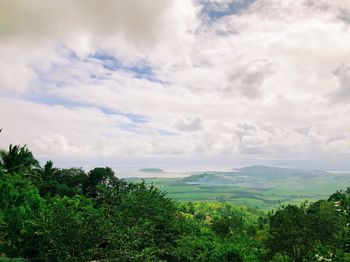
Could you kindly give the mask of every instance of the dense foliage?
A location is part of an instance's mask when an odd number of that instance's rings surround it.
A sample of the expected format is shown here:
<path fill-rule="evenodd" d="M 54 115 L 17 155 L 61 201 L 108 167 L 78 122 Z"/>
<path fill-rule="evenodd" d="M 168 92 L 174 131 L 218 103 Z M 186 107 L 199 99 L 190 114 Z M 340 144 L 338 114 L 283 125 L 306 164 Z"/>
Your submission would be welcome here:
<path fill-rule="evenodd" d="M 10 146 L 8 150 L 0 150 L 0 262 L 14 257 L 19 261 L 201 261 L 276 261 L 350 261 L 350 239 L 349 235 L 350 211 L 350 190 L 335 192 L 329 199 L 299 206 L 293 205 L 282 206 L 276 210 L 266 214 L 244 207 L 237 207 L 227 203 L 176 203 L 170 199 L 161 191 L 144 183 L 129 183 L 117 178 L 110 168 L 96 168 L 88 172 L 78 168 L 56 168 L 50 160 L 42 168 L 29 150 L 24 146 Z"/>

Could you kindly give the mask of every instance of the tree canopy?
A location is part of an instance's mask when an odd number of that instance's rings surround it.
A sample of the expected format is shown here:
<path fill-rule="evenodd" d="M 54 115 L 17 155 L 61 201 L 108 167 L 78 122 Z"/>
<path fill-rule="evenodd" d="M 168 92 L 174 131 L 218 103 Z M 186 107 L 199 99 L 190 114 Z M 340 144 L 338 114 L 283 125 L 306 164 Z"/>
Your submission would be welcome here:
<path fill-rule="evenodd" d="M 97 167 L 87 172 L 80 168 L 58 168 L 49 160 L 42 168 L 26 146 L 11 146 L 6 150 L 0 150 L 0 262 L 14 257 L 19 261 L 202 261 L 214 262 L 243 261 L 350 261 L 349 243 L 350 201 L 350 190 L 336 192 L 327 199 L 311 203 L 281 206 L 267 214 L 260 211 L 236 206 L 229 203 L 178 203 L 168 198 L 164 192 L 153 186 L 143 183 L 130 183 L 118 178 L 110 167 Z"/>

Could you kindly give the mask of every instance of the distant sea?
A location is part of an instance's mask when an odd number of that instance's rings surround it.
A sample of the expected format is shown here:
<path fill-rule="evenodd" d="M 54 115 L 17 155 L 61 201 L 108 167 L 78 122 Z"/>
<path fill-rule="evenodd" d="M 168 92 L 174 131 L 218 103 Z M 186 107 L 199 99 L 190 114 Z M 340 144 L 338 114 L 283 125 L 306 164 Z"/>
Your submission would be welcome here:
<path fill-rule="evenodd" d="M 118 178 L 179 178 L 189 176 L 193 174 L 208 172 L 234 172 L 233 168 L 231 167 L 205 166 L 186 166 L 185 168 L 177 167 L 170 167 L 166 168 L 158 167 L 119 167 L 117 166 L 113 168 Z M 335 170 L 329 171 L 325 171 L 333 175 L 350 174 L 350 171 L 338 170 L 340 171 L 333 171 Z M 159 168 L 163 170 L 163 172 L 149 172 L 141 171 L 139 170 L 147 168 Z"/>
<path fill-rule="evenodd" d="M 133 177 L 138 178 L 150 178 L 154 177 L 161 178 L 177 178 L 189 176 L 195 173 L 209 172 L 212 171 L 221 172 L 219 171 L 226 172 L 233 172 L 231 167 L 222 168 L 222 167 L 193 166 L 194 167 L 186 167 L 185 169 L 175 168 L 160 168 L 164 172 L 150 172 L 140 171 L 140 169 L 144 169 L 146 167 L 112 167 L 118 178 L 129 178 Z M 151 167 L 154 168 L 159 168 L 157 167 Z"/>

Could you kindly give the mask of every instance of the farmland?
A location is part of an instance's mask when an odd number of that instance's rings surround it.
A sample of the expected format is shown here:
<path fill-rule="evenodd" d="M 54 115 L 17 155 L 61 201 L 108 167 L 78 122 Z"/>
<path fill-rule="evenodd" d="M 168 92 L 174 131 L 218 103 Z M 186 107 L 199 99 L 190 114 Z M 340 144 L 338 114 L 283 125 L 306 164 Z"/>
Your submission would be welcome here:
<path fill-rule="evenodd" d="M 145 179 L 146 184 L 152 184 L 158 188 L 166 192 L 169 197 L 178 201 L 193 201 L 216 202 L 230 202 L 239 205 L 243 205 L 264 210 L 269 210 L 277 207 L 282 204 L 286 204 L 290 203 L 297 204 L 306 201 L 313 202 L 327 197 L 334 192 L 341 189 L 346 189 L 350 184 L 350 175 L 341 173 L 324 173 L 316 174 L 296 175 L 292 173 L 284 176 L 278 175 L 273 176 L 264 174 L 264 175 L 254 173 L 247 176 L 241 176 L 228 172 L 213 172 L 209 173 L 195 174 L 186 178 L 164 178 L 158 177 Z M 140 179 L 130 179 L 134 181 L 140 181 Z M 226 179 L 224 184 L 222 179 Z"/>

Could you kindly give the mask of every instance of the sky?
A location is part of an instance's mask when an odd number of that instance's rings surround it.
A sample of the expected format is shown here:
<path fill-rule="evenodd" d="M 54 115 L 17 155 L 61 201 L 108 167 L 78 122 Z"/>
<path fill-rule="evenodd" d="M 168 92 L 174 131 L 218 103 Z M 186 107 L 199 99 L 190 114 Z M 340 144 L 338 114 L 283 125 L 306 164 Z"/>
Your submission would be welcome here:
<path fill-rule="evenodd" d="M 59 166 L 77 166 L 87 167 L 107 165 L 118 168 L 124 166 L 187 168 L 194 166 L 225 168 L 254 164 L 350 171 L 350 0 L 158 0 L 0 0 L 0 126 L 3 130 L 0 136 L 0 146 L 5 148 L 10 144 L 26 144 L 42 162 L 51 159 Z"/>

